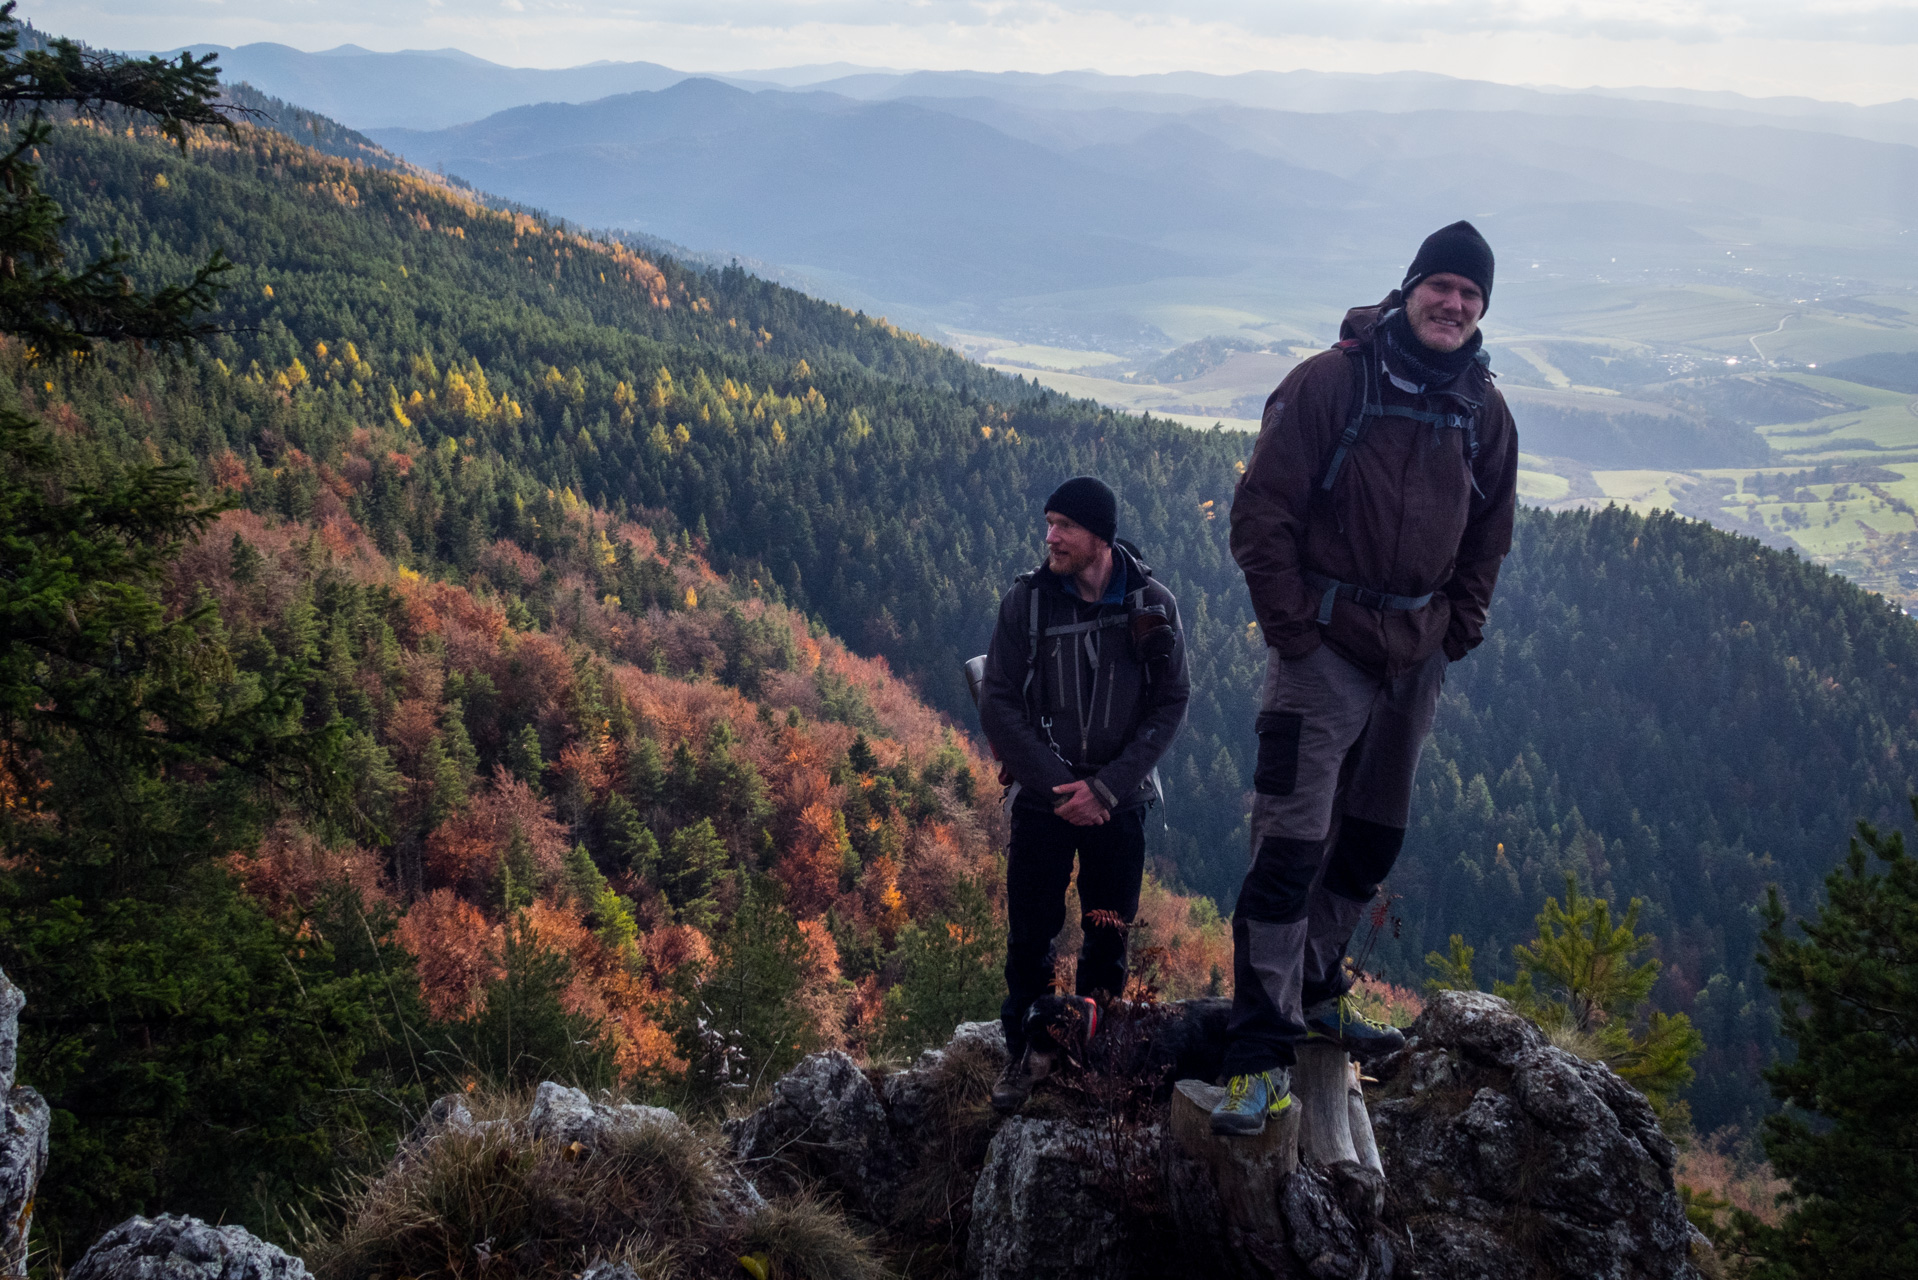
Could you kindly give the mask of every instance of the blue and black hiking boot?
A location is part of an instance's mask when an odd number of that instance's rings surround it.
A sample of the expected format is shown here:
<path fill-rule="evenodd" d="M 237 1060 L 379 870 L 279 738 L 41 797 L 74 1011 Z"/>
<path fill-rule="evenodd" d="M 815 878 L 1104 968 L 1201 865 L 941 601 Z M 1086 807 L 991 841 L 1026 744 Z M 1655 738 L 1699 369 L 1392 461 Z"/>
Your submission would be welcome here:
<path fill-rule="evenodd" d="M 1226 1095 L 1211 1111 L 1211 1129 L 1216 1135 L 1255 1136 L 1263 1133 L 1268 1116 L 1276 1115 L 1291 1105 L 1290 1068 L 1281 1066 L 1264 1072 L 1231 1077 L 1227 1084 Z"/>
<path fill-rule="evenodd" d="M 1362 1013 L 1358 1000 L 1348 993 L 1313 1005 L 1303 1012 L 1308 1040 L 1329 1040 L 1357 1058 L 1374 1058 L 1404 1047 L 1404 1035 L 1398 1028 L 1372 1020 Z"/>

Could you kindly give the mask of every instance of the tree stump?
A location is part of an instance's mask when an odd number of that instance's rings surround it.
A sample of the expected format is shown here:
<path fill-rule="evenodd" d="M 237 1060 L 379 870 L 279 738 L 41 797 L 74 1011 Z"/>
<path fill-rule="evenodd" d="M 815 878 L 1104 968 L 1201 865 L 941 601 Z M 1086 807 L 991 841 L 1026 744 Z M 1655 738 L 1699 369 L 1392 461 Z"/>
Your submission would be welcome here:
<path fill-rule="evenodd" d="M 1196 1249 L 1189 1273 L 1241 1277 L 1254 1280 L 1286 1275 L 1286 1229 L 1278 1190 L 1299 1165 L 1300 1109 L 1295 1105 L 1284 1110 L 1258 1137 L 1219 1137 L 1210 1131 L 1210 1112 L 1225 1093 L 1224 1088 L 1191 1079 L 1178 1081 L 1171 1098 L 1168 1128 L 1171 1140 L 1162 1144 L 1163 1180 L 1171 1212 L 1180 1226 L 1181 1239 Z"/>
<path fill-rule="evenodd" d="M 1210 1131 L 1210 1112 L 1225 1090 L 1196 1080 L 1179 1080 L 1174 1091 L 1162 1155 L 1169 1206 L 1185 1242 L 1218 1242 L 1210 1257 L 1191 1259 L 1195 1271 L 1266 1280 L 1300 1274 L 1299 1247 L 1316 1258 L 1332 1246 L 1361 1268 L 1382 1200 L 1382 1167 L 1355 1065 L 1343 1051 L 1326 1044 L 1302 1044 L 1293 1076 L 1293 1103 L 1257 1137 L 1220 1137 Z"/>
<path fill-rule="evenodd" d="M 1345 1052 L 1330 1044 L 1308 1042 L 1299 1046 L 1293 1078 L 1294 1107 L 1301 1110 L 1300 1158 L 1322 1166 L 1351 1161 L 1382 1174 L 1382 1165 L 1364 1102 L 1356 1066 Z"/>

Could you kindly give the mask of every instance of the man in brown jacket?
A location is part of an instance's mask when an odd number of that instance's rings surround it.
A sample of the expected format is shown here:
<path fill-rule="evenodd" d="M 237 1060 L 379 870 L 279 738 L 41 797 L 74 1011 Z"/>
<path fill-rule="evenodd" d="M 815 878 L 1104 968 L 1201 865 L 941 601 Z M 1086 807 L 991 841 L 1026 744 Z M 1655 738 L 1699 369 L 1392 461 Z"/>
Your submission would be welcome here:
<path fill-rule="evenodd" d="M 1348 312 L 1338 346 L 1299 365 L 1273 393 L 1231 512 L 1231 548 L 1244 576 L 1270 654 L 1257 720 L 1251 862 L 1234 913 L 1235 993 L 1226 1059 L 1228 1094 L 1212 1115 L 1215 1132 L 1256 1134 L 1287 1103 L 1296 1044 L 1321 1036 L 1361 1056 L 1397 1048 L 1402 1035 L 1358 1015 L 1343 961 L 1351 933 L 1402 846 L 1418 757 L 1434 718 L 1445 667 L 1479 644 L 1498 570 L 1513 535 L 1518 446 L 1513 421 L 1489 373 L 1477 326 L 1492 292 L 1494 258 L 1477 229 L 1461 221 L 1428 236 L 1401 284 L 1381 304 Z"/>

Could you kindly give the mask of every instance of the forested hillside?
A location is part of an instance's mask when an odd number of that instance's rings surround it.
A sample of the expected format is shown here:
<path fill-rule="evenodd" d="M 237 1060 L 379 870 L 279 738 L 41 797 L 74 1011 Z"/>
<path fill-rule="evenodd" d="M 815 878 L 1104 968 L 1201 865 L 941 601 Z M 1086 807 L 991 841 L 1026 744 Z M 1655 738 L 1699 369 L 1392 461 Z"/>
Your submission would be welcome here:
<path fill-rule="evenodd" d="M 1168 829 L 1153 850 L 1165 875 L 1228 904 L 1245 858 L 1239 827 L 1251 750 L 1250 703 L 1265 656 L 1225 545 L 1226 509 L 1247 439 L 1126 418 L 997 376 L 911 335 L 734 272 L 698 273 L 476 205 L 446 187 L 331 160 L 254 130 L 197 142 L 185 158 L 147 138 L 81 127 L 49 152 L 51 188 L 73 214 L 72 239 L 93 250 L 120 236 L 155 280 L 177 278 L 215 246 L 240 263 L 207 360 L 181 369 L 103 359 L 69 372 L 20 371 L 32 404 L 126 455 L 184 459 L 264 520 L 350 519 L 401 572 L 458 585 L 491 578 L 500 540 L 549 563 L 575 503 L 710 558 L 737 598 L 787 602 L 915 683 L 934 705 L 969 723 L 956 664 L 982 647 L 998 592 L 1035 557 L 1038 501 L 1064 475 L 1094 470 L 1119 489 L 1122 525 L 1182 600 L 1194 656 L 1194 716 L 1168 763 Z M 1565 868 L 1620 896 L 1642 895 L 1669 966 L 1659 1002 L 1697 1017 L 1712 1049 L 1693 1102 L 1703 1126 L 1744 1118 L 1761 1094 L 1752 1069 L 1770 1052 L 1770 1019 L 1752 972 L 1753 906 L 1768 879 L 1804 902 L 1860 815 L 1894 825 L 1911 778 L 1918 652 L 1908 620 L 1824 571 L 1696 525 L 1609 514 L 1525 517 L 1484 650 L 1452 672 L 1439 735 L 1424 768 L 1419 824 L 1393 888 L 1401 895 L 1372 959 L 1400 982 L 1420 977 L 1420 956 L 1461 931 L 1496 974 Z M 610 562 L 581 575 L 575 608 L 660 598 L 620 578 L 616 543 Z M 567 749 L 551 721 L 537 730 L 547 759 Z"/>
<path fill-rule="evenodd" d="M 260 298 L 257 328 L 183 363 L 101 344 L 71 358 L 2 338 L 0 510 L 7 514 L 6 732 L 0 734 L 0 964 L 30 994 L 19 1067 L 54 1107 L 54 1160 L 34 1225 L 56 1267 L 129 1211 L 166 1207 L 286 1233 L 340 1177 L 383 1157 L 436 1090 L 560 1077 L 708 1107 L 755 1091 L 813 1048 L 908 1054 L 997 1009 L 1001 932 L 998 801 L 986 762 L 878 658 L 859 658 L 750 574 L 715 575 L 690 532 L 662 510 L 606 511 L 579 498 L 583 479 L 507 463 L 548 402 L 558 423 L 587 402 L 576 365 L 517 387 L 449 346 L 377 347 L 401 318 L 449 338 L 460 331 L 418 298 L 324 340 L 293 339 L 274 308 L 339 324 L 353 305 L 287 270 L 249 270 L 234 292 Z M 91 125 L 59 131 L 45 149 L 66 166 L 68 206 L 139 250 L 154 280 L 193 275 L 196 244 L 177 224 L 89 196 L 102 188 L 175 205 L 274 263 L 307 258 L 380 298 L 431 273 L 352 254 L 367 171 L 328 170 L 270 133 L 200 142 L 189 159 Z M 662 448 L 684 454 L 691 426 L 763 431 L 771 445 L 869 428 L 857 409 L 832 410 L 815 384 L 874 365 L 985 379 L 953 355 L 828 308 L 796 309 L 839 332 L 789 340 L 819 353 L 821 370 L 769 353 L 770 331 L 720 323 L 686 274 L 468 202 L 415 179 L 376 177 L 416 201 L 406 226 L 454 247 L 488 216 L 669 337 L 708 331 L 766 379 L 757 393 L 683 363 L 683 393 L 657 363 L 647 393 L 686 407 Z M 1216 908 L 1148 885 L 1138 974 L 1166 995 L 1217 990 L 1230 948 Z M 250 157 L 252 185 L 226 201 L 195 198 L 209 156 Z M 460 320 L 510 325 L 484 282 L 430 294 Z M 607 327 L 602 335 L 654 359 L 672 348 Z M 66 619 L 106 656 L 45 637 Z M 209 522 L 191 488 L 240 505 Z M 585 427 L 557 439 L 591 458 L 596 437 Z M 545 259 L 522 292 L 552 292 Z M 754 318 L 784 323 L 778 296 Z M 612 397 L 633 424 L 630 383 Z M 101 724 L 102 699 L 132 721 Z"/>

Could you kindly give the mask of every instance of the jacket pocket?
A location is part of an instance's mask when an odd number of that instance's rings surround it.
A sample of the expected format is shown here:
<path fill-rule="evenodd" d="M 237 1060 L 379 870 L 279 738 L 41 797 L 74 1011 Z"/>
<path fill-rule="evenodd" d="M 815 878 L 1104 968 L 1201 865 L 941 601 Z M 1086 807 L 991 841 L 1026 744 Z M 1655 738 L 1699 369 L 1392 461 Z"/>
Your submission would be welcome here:
<path fill-rule="evenodd" d="M 1298 758 L 1303 717 L 1300 713 L 1264 712 L 1258 715 L 1255 724 L 1258 740 L 1257 757 L 1253 780 L 1256 793 L 1274 796 L 1290 796 L 1295 789 L 1298 770 Z"/>

